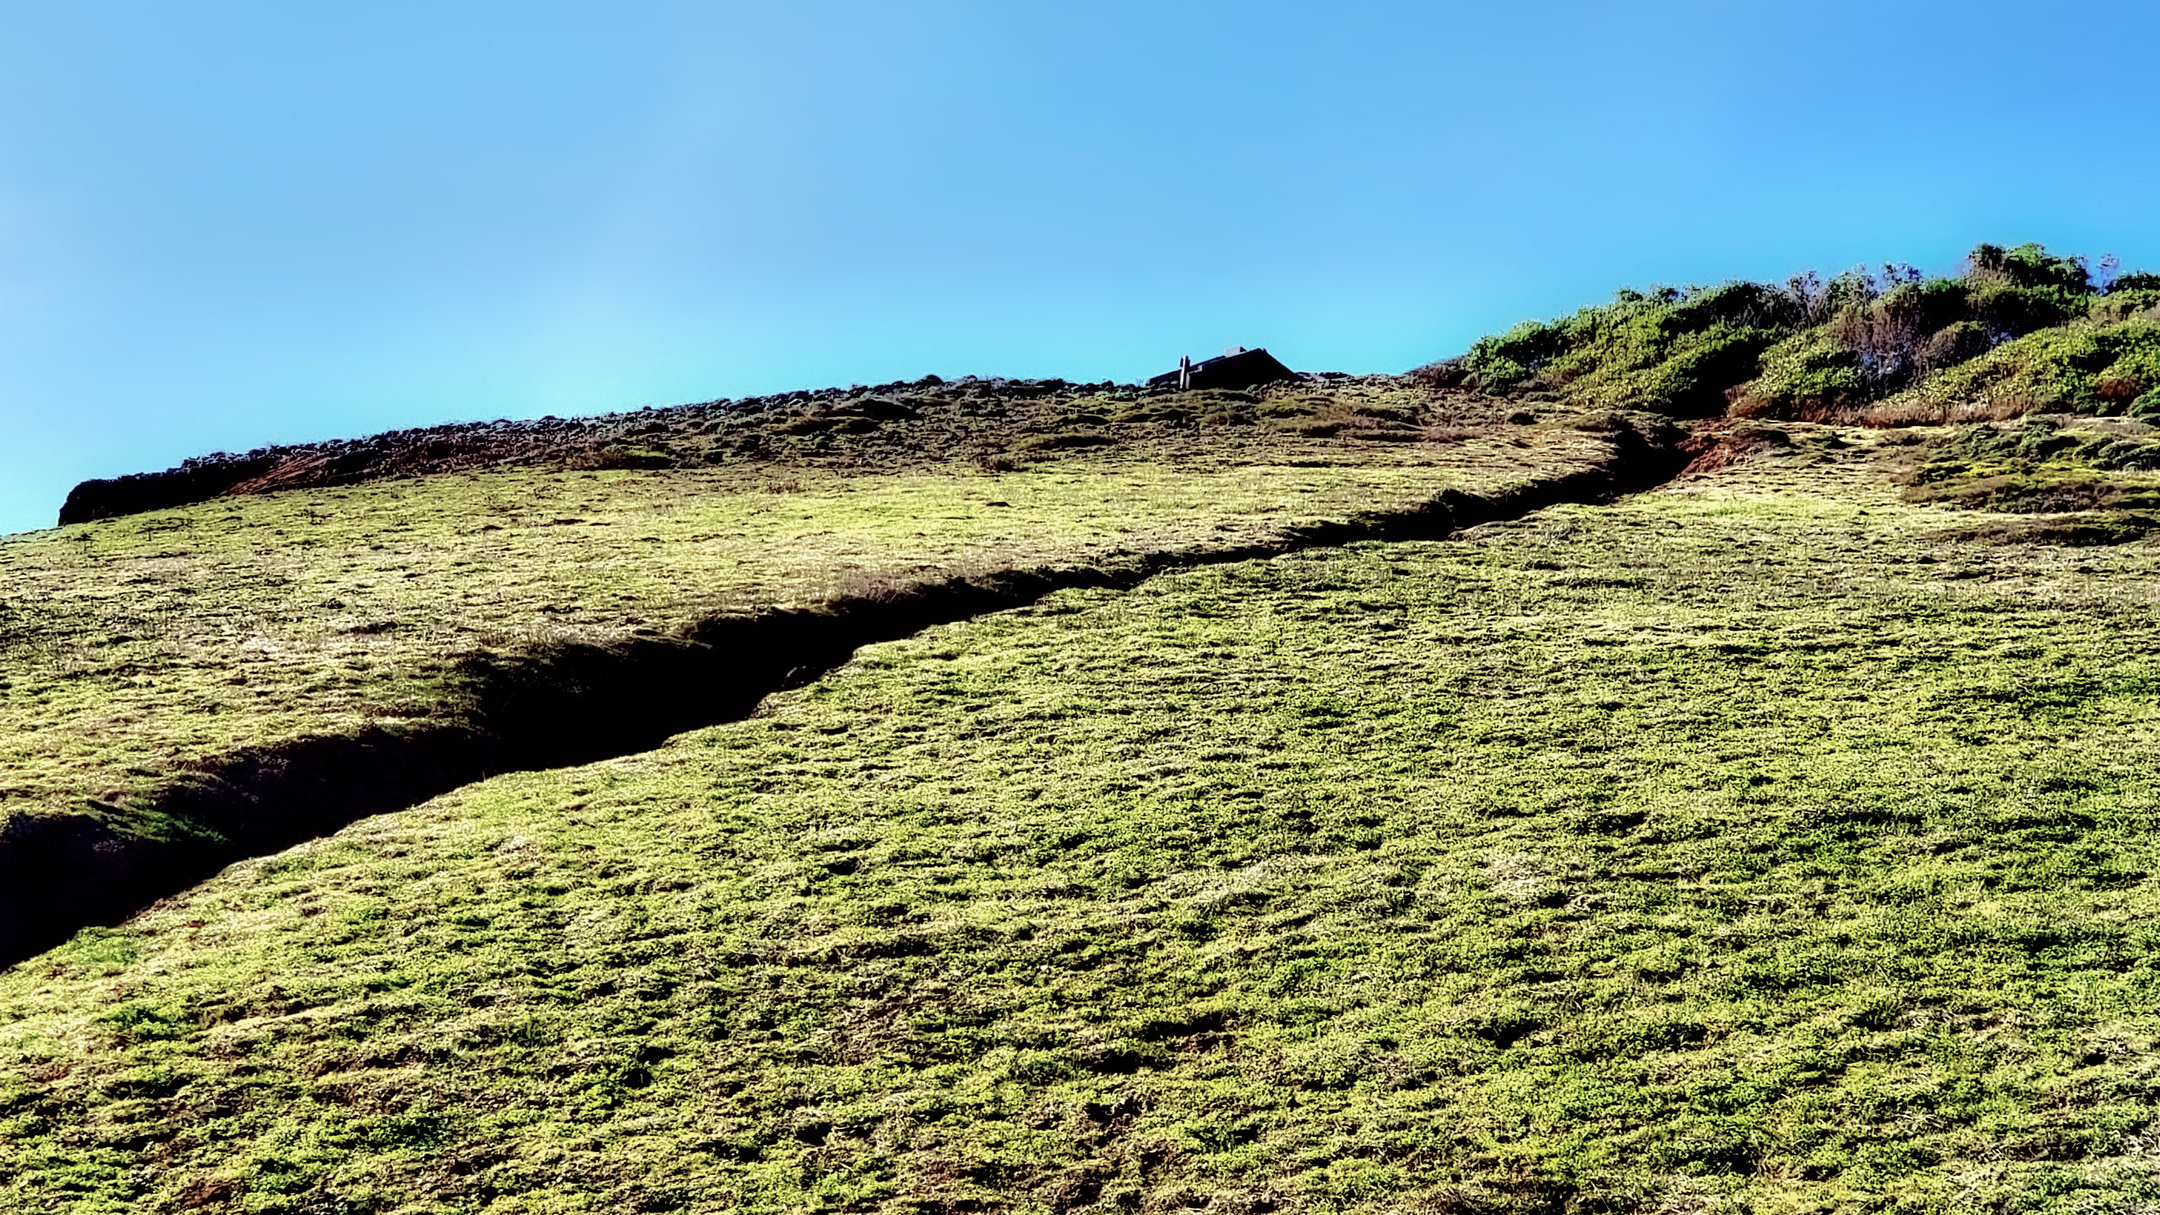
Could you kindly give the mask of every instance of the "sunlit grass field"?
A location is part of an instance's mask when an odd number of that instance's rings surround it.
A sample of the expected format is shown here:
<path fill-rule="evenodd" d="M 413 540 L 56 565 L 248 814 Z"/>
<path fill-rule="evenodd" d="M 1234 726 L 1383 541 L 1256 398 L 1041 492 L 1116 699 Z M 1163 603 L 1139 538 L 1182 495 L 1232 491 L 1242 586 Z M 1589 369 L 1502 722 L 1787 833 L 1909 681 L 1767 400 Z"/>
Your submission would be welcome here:
<path fill-rule="evenodd" d="M 1799 427 L 1789 448 L 1610 507 L 1560 507 L 1443 542 L 1350 545 L 1160 576 L 1133 590 L 1083 590 L 867 650 L 835 676 L 651 753 L 568 770 L 505 776 L 260 861 L 0 975 L 0 1202 L 35 1211 L 1847 1211 L 2147 1211 L 2160 1202 L 2152 1117 L 2160 1076 L 2155 937 L 2160 592 L 2150 545 L 2072 548 L 1953 539 L 1972 516 L 1900 501 L 1882 436 Z"/>
<path fill-rule="evenodd" d="M 161 829 L 151 807 L 166 784 L 222 756 L 272 750 L 297 739 L 459 718 L 472 710 L 464 665 L 475 657 L 519 656 L 566 642 L 604 644 L 638 636 L 671 636 L 700 623 L 894 592 L 924 582 L 1281 543 L 1302 528 L 1410 509 L 1449 489 L 1483 493 L 1592 466 L 1608 455 L 1597 437 L 1564 428 L 1498 428 L 1493 434 L 1414 444 L 1314 444 L 1299 462 L 1155 461 L 1131 452 L 1083 453 L 996 474 L 971 466 L 891 472 L 755 464 L 649 472 L 513 469 L 232 498 L 0 539 L 0 816 L 96 813 L 128 833 Z"/>

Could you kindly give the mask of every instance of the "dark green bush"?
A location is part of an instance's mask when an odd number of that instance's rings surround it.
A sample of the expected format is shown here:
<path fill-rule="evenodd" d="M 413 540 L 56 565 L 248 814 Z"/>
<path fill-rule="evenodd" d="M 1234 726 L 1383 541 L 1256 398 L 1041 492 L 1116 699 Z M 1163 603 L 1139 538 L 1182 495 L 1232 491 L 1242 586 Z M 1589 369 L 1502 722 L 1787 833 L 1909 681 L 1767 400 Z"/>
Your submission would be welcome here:
<path fill-rule="evenodd" d="M 2160 289 L 2152 288 L 2123 289 L 2119 286 L 2106 295 L 2092 300 L 2088 308 L 2088 318 L 2099 321 L 2119 321 L 2137 318 L 2160 319 Z"/>
<path fill-rule="evenodd" d="M 1669 357 L 1630 376 L 1617 378 L 1600 395 L 1586 399 L 1586 403 L 1614 407 L 1630 405 L 1682 417 L 1715 414 L 1725 409 L 1727 389 L 1753 376 L 1763 354 L 1782 334 L 1778 330 L 1721 325 L 1689 342 Z"/>
<path fill-rule="evenodd" d="M 1461 363 L 1470 383 L 1488 392 L 1521 393 L 1543 390 L 1582 406 L 1626 406 L 1689 414 L 1722 410 L 1725 389 L 1751 376 L 1760 353 L 1802 321 L 1805 306 L 1786 290 L 1761 284 L 1738 282 L 1713 287 L 1619 292 L 1610 304 L 1586 308 L 1550 323 L 1531 321 L 1475 343 Z"/>
<path fill-rule="evenodd" d="M 1932 334 L 1920 350 L 1920 366 L 1929 370 L 1945 368 L 1970 360 L 1985 352 L 1990 347 L 1990 337 L 1984 326 L 1974 321 L 1962 320 L 1946 326 Z"/>
<path fill-rule="evenodd" d="M 1523 386 L 1553 357 L 1566 348 L 1561 326 L 1526 320 L 1500 335 L 1480 338 L 1463 359 L 1463 368 L 1485 391 L 1506 392 Z"/>
<path fill-rule="evenodd" d="M 2081 256 L 2051 256 L 2041 244 L 2029 243 L 2008 249 L 1989 244 L 1978 245 L 1968 254 L 1965 278 L 1976 283 L 1999 282 L 2022 288 L 2057 289 L 2075 295 L 2090 294 L 2093 288 L 2086 260 Z"/>
<path fill-rule="evenodd" d="M 2090 306 L 2091 296 L 2056 287 L 2025 286 L 1997 281 L 1976 283 L 1972 305 L 1973 319 L 1984 326 L 1996 342 L 2004 341 L 2083 316 Z"/>
<path fill-rule="evenodd" d="M 1934 376 L 1907 395 L 1919 402 L 1990 400 L 2021 411 L 2123 412 L 2145 394 L 2160 388 L 2160 323 L 2136 321 L 2110 325 L 2085 323 L 2042 330 L 2014 340 Z"/>
<path fill-rule="evenodd" d="M 1821 326 L 1785 339 L 1764 352 L 1761 374 L 1738 394 L 1732 411 L 1739 416 L 1767 416 L 1808 419 L 1823 416 L 1837 409 L 1866 402 L 1869 387 L 1855 351 Z"/>

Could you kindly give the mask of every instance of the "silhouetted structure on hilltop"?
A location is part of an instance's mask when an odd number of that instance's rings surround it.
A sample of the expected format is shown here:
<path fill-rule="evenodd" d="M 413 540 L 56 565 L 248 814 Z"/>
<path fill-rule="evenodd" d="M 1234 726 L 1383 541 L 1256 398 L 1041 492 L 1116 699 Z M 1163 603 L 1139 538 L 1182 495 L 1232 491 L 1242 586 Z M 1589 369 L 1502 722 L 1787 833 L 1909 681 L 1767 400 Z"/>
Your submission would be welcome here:
<path fill-rule="evenodd" d="M 1222 355 L 1195 363 L 1182 359 L 1179 369 L 1148 379 L 1147 386 L 1151 388 L 1246 388 L 1261 384 L 1297 378 L 1297 374 L 1263 349 L 1248 349 L 1233 347 Z"/>

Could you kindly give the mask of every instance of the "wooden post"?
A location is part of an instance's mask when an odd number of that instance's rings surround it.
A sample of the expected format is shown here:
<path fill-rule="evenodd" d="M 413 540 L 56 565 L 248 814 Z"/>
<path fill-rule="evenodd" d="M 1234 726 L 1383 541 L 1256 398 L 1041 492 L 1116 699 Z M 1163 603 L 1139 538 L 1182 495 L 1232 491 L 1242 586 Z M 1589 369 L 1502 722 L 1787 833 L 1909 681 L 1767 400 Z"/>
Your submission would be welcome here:
<path fill-rule="evenodd" d="M 1179 369 L 1178 386 L 1181 391 L 1190 389 L 1191 377 L 1191 361 L 1189 356 L 1181 356 Z"/>

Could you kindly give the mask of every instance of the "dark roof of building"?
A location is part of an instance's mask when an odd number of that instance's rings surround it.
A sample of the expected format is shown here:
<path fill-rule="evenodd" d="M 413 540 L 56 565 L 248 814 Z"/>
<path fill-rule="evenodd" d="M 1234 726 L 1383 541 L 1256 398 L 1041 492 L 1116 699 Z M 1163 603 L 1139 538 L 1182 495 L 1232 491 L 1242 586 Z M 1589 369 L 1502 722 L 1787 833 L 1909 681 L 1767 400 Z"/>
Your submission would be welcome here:
<path fill-rule="evenodd" d="M 1241 388 L 1266 383 L 1297 378 L 1297 374 L 1262 348 L 1250 349 L 1234 348 L 1222 355 L 1193 363 L 1190 368 L 1190 388 Z M 1181 372 L 1174 370 L 1151 378 L 1146 382 L 1149 387 L 1176 386 Z"/>

